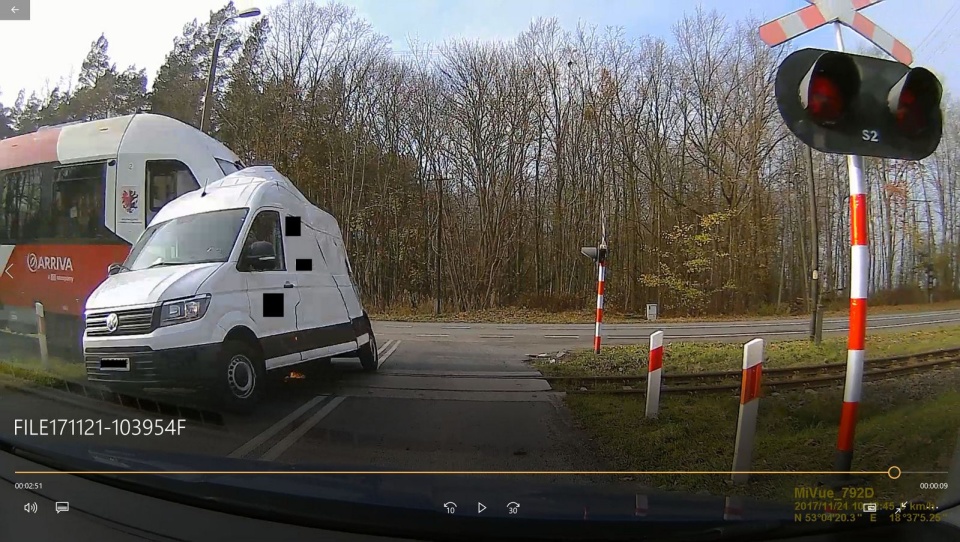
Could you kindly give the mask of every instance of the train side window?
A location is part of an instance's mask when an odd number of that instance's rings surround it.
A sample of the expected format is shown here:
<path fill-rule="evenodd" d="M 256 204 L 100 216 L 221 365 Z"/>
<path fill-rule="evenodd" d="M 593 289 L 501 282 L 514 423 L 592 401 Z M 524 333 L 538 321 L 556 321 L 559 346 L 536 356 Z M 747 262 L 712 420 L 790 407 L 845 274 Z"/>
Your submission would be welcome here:
<path fill-rule="evenodd" d="M 103 227 L 104 203 L 105 163 L 96 163 L 55 168 L 53 188 L 53 208 L 50 214 L 52 221 L 52 237 L 56 239 L 87 238 L 99 238 L 109 236 L 109 232 Z"/>
<path fill-rule="evenodd" d="M 148 221 L 168 202 L 186 193 L 199 188 L 199 184 L 188 166 L 177 160 L 157 160 L 146 162 L 146 177 L 148 200 Z"/>
<path fill-rule="evenodd" d="M 42 169 L 38 166 L 0 173 L 0 240 L 11 242 L 30 240 L 42 237 L 45 231 L 46 222 L 41 207 Z"/>

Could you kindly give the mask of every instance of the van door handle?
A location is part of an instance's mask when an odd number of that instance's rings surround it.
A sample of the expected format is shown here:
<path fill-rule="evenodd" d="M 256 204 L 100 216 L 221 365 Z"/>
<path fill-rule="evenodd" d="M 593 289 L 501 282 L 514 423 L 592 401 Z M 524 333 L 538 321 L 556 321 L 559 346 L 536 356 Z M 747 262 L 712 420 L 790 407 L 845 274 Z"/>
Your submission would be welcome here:
<path fill-rule="evenodd" d="M 290 288 L 290 289 L 294 288 L 294 286 L 293 284 L 289 282 L 285 282 L 283 286 L 283 288 Z"/>

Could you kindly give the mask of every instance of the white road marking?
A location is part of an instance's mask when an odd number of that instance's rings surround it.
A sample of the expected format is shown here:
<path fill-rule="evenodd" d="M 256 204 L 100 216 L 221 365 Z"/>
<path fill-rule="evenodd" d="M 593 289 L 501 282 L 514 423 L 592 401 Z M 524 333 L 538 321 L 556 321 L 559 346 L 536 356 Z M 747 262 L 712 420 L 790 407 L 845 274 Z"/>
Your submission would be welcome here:
<path fill-rule="evenodd" d="M 566 338 L 579 339 L 579 335 L 544 335 L 544 338 Z"/>
<path fill-rule="evenodd" d="M 317 412 L 266 452 L 261 458 L 263 460 L 275 460 L 292 446 L 307 432 L 318 424 L 322 419 L 328 415 L 343 402 L 347 398 L 338 396 L 332 399 Z"/>
<path fill-rule="evenodd" d="M 496 335 L 480 335 L 480 338 L 493 339 L 510 339 L 515 338 L 514 336 Z"/>
<path fill-rule="evenodd" d="M 328 395 L 320 395 L 308 401 L 252 439 L 227 456 L 231 458 L 242 458 L 252 451 L 266 442 L 307 412 L 329 397 Z"/>
<path fill-rule="evenodd" d="M 416 336 L 421 337 L 448 337 L 451 335 L 447 334 L 419 334 Z"/>
<path fill-rule="evenodd" d="M 442 329 L 471 329 L 471 326 L 464 325 L 460 325 L 458 326 L 442 326 L 441 330 Z"/>
<path fill-rule="evenodd" d="M 381 350 L 378 356 L 378 368 L 382 366 L 387 360 L 398 348 L 401 342 L 400 340 L 392 340 L 387 342 Z M 392 342 L 392 348 L 390 346 Z"/>

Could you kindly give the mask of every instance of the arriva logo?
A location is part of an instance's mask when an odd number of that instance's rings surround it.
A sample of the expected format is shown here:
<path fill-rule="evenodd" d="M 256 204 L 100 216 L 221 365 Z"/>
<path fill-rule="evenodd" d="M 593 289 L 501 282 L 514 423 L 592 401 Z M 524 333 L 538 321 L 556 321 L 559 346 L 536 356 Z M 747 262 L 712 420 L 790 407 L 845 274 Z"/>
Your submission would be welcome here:
<path fill-rule="evenodd" d="M 34 252 L 27 255 L 27 264 L 28 270 L 32 273 L 40 270 L 63 271 L 68 271 L 72 272 L 74 270 L 71 257 L 47 256 L 37 256 Z"/>

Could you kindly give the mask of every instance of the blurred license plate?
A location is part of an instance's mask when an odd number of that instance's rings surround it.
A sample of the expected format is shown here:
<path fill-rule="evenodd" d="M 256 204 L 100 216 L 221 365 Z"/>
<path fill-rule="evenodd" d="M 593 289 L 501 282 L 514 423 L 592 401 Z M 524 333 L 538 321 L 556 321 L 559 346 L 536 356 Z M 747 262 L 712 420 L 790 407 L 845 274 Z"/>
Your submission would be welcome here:
<path fill-rule="evenodd" d="M 130 362 L 129 358 L 101 358 L 100 363 L 100 369 L 106 371 L 130 371 Z"/>

